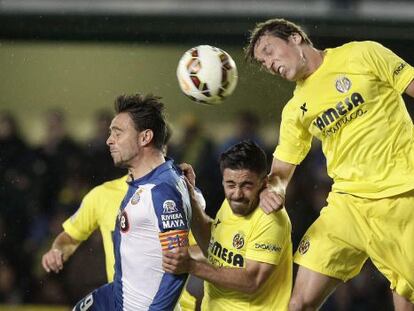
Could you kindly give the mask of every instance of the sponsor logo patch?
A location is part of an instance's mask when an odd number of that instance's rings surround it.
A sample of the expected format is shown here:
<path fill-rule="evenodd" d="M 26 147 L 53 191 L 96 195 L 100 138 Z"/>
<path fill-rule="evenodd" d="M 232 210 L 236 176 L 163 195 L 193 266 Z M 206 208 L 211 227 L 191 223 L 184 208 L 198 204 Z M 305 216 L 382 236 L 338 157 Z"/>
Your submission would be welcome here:
<path fill-rule="evenodd" d="M 177 213 L 178 211 L 176 205 L 176 203 L 172 200 L 165 200 L 163 204 L 163 213 L 166 214 Z"/>
<path fill-rule="evenodd" d="M 209 253 L 208 258 L 209 262 L 215 266 L 222 267 L 224 262 L 231 265 L 235 267 L 244 267 L 244 258 L 242 255 L 232 251 L 224 247 L 218 242 L 212 238 L 209 244 Z"/>
<path fill-rule="evenodd" d="M 309 111 L 308 110 L 306 107 L 306 101 L 302 106 L 300 106 L 301 111 L 302 109 L 302 116 L 304 116 L 305 112 Z"/>
<path fill-rule="evenodd" d="M 281 247 L 273 244 L 271 243 L 255 243 L 255 249 L 266 250 L 264 251 L 273 252 L 281 252 Z"/>
<path fill-rule="evenodd" d="M 121 232 L 126 233 L 129 229 L 130 226 L 127 213 L 124 209 L 124 211 L 122 211 L 119 217 L 119 223 Z"/>
<path fill-rule="evenodd" d="M 397 74 L 398 76 L 400 72 L 406 67 L 406 63 L 401 63 L 401 65 L 400 63 L 396 69 L 395 69 L 393 73 L 396 77 Z"/>
<path fill-rule="evenodd" d="M 215 227 L 216 229 L 217 227 L 221 222 L 220 219 L 216 219 L 218 220 L 214 223 L 213 224 Z"/>

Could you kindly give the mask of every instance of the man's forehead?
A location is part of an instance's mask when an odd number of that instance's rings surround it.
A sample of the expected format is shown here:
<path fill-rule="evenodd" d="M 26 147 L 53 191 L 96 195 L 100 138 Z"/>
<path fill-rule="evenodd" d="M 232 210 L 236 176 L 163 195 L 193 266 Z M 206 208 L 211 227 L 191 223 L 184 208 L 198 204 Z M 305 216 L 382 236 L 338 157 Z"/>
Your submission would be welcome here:
<path fill-rule="evenodd" d="M 226 181 L 235 181 L 239 182 L 244 181 L 253 181 L 257 179 L 258 177 L 257 173 L 254 172 L 248 169 L 235 169 L 225 168 L 223 172 L 223 179 Z"/>
<path fill-rule="evenodd" d="M 126 128 L 132 125 L 132 121 L 128 113 L 120 113 L 113 118 L 111 123 L 110 128 Z"/>
<path fill-rule="evenodd" d="M 270 44 L 268 41 L 269 41 L 269 35 L 267 34 L 265 34 L 258 38 L 258 39 L 255 44 L 254 49 L 254 55 L 255 57 L 263 51 L 266 46 Z"/>

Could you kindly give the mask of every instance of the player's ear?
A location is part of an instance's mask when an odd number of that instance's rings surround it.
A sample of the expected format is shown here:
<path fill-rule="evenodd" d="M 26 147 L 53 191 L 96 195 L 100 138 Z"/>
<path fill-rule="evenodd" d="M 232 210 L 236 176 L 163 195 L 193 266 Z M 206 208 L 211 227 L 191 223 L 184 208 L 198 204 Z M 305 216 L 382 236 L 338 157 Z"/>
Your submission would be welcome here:
<path fill-rule="evenodd" d="M 151 129 L 147 129 L 142 131 L 139 133 L 139 142 L 141 146 L 145 146 L 151 143 L 153 139 L 154 135 L 153 131 Z"/>
<path fill-rule="evenodd" d="M 301 35 L 298 33 L 295 32 L 291 34 L 290 37 L 293 42 L 297 44 L 301 44 L 303 40 Z"/>

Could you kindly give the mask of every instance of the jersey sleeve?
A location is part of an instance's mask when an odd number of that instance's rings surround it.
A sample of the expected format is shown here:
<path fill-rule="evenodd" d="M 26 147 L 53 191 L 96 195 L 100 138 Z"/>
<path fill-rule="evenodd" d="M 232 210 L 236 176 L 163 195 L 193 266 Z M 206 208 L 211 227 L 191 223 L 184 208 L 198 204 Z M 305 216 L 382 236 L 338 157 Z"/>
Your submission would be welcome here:
<path fill-rule="evenodd" d="M 98 227 L 97 214 L 97 210 L 99 207 L 99 191 L 95 187 L 84 197 L 80 206 L 76 212 L 68 219 L 62 225 L 65 232 L 75 239 L 79 241 L 83 241 L 87 239 Z"/>
<path fill-rule="evenodd" d="M 261 217 L 258 220 L 253 230 L 246 249 L 246 259 L 267 263 L 275 265 L 279 264 L 282 255 L 290 240 L 290 222 L 284 217 L 280 217 L 279 213 L 284 213 L 284 211 L 280 211 L 280 212 L 267 215 L 263 212 Z"/>
<path fill-rule="evenodd" d="M 176 188 L 164 183 L 154 187 L 152 190 L 152 196 L 153 204 L 158 223 L 159 235 L 161 245 L 163 250 L 171 250 L 179 246 L 188 246 L 188 241 L 189 223 L 183 201 L 182 195 Z"/>
<path fill-rule="evenodd" d="M 414 68 L 393 52 L 387 48 L 376 42 L 370 41 L 366 41 L 357 46 L 362 50 L 355 51 L 356 55 L 360 55 L 360 57 L 355 56 L 356 62 L 356 66 L 360 66 L 367 69 L 367 70 L 375 75 L 380 80 L 389 83 L 394 89 L 400 93 L 403 93 L 409 84 L 414 78 Z"/>
<path fill-rule="evenodd" d="M 280 127 L 279 142 L 274 153 L 274 157 L 284 162 L 296 165 L 300 163 L 306 156 L 311 146 L 312 136 L 300 121 L 298 113 L 292 109 L 293 105 L 289 102 L 284 108 L 282 114 L 282 118 Z"/>

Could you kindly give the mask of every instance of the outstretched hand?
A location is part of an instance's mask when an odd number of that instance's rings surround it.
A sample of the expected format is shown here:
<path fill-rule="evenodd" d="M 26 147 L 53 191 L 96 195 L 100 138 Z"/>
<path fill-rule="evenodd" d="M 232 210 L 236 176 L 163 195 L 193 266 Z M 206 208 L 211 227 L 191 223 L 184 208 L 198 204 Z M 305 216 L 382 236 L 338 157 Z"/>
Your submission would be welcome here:
<path fill-rule="evenodd" d="M 63 254 L 61 250 L 54 248 L 52 248 L 46 253 L 42 256 L 42 265 L 43 267 L 48 273 L 52 271 L 56 273 L 59 273 L 63 268 Z"/>

